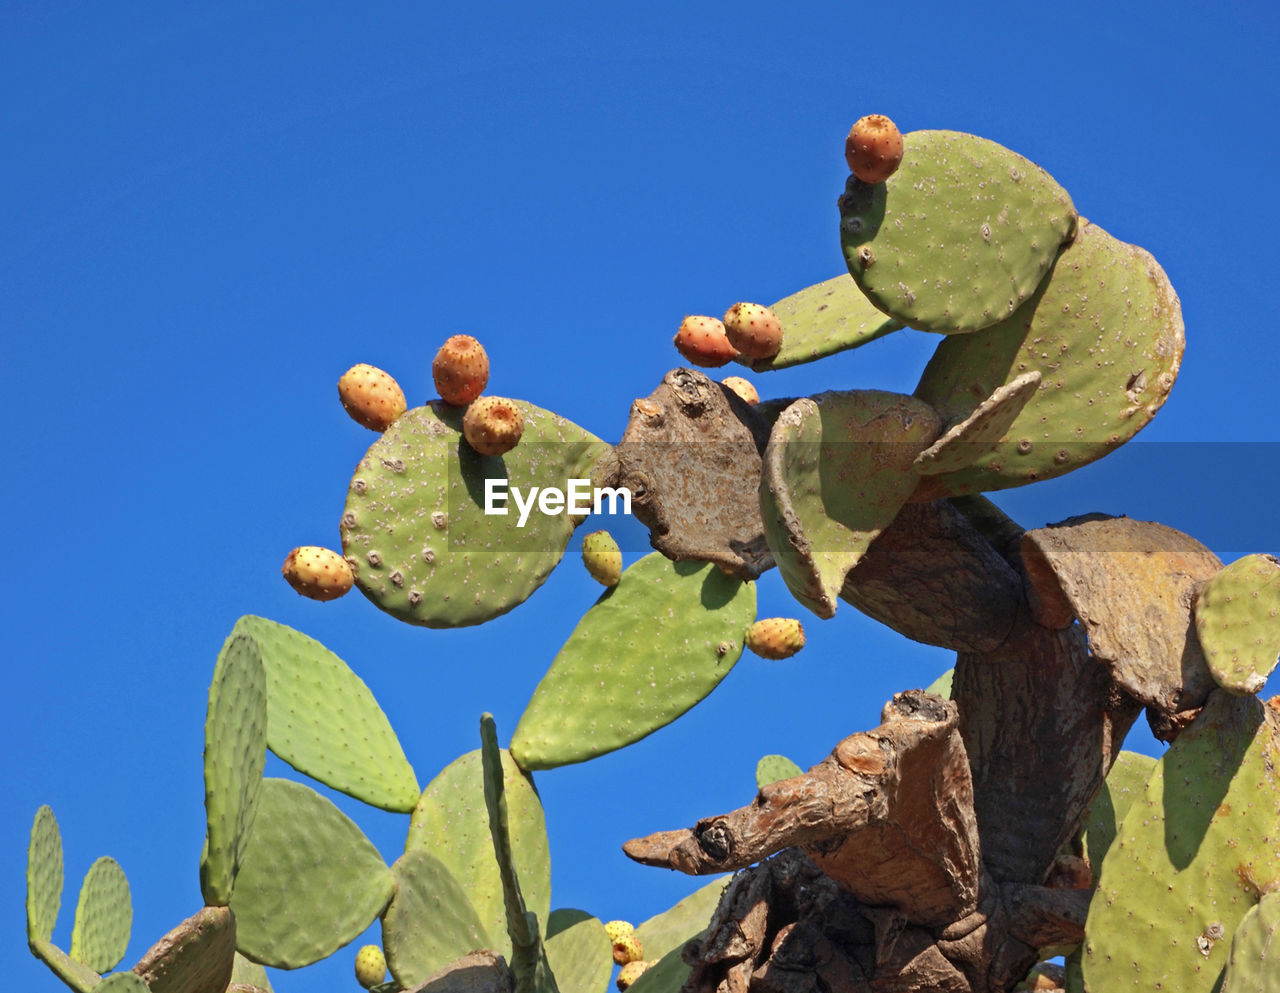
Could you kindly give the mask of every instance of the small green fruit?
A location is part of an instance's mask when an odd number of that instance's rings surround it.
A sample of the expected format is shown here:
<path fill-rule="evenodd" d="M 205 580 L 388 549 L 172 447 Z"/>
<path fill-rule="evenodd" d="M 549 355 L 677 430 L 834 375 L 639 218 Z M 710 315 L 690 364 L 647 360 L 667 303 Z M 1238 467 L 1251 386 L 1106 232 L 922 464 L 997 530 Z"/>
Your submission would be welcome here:
<path fill-rule="evenodd" d="M 382 983 L 386 973 L 386 962 L 383 951 L 379 946 L 370 944 L 362 947 L 357 953 L 354 966 L 356 979 L 360 986 L 366 989 L 370 989 Z"/>
<path fill-rule="evenodd" d="M 622 570 L 622 556 L 618 544 L 607 531 L 601 530 L 584 537 L 582 547 L 582 557 L 584 565 L 591 576 L 602 585 L 612 588 L 620 581 Z"/>
<path fill-rule="evenodd" d="M 747 647 L 756 654 L 765 659 L 778 660 L 793 656 L 805 646 L 805 635 L 800 621 L 792 618 L 768 618 L 755 622 L 748 630 L 745 643 Z"/>

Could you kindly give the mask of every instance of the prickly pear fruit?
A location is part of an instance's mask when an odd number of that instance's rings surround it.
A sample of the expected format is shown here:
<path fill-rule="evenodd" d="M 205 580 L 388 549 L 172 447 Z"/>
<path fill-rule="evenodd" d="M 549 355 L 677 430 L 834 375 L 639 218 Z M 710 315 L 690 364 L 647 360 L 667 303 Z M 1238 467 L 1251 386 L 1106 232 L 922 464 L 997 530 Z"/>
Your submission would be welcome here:
<path fill-rule="evenodd" d="M 407 408 L 406 398 L 399 384 L 388 373 L 371 365 L 361 363 L 350 368 L 338 381 L 339 396 L 343 406 L 351 417 L 364 427 L 381 432 L 386 430 Z"/>
<path fill-rule="evenodd" d="M 625 991 L 645 972 L 656 963 L 652 961 L 632 961 L 622 966 L 616 979 L 616 984 L 619 991 Z"/>
<path fill-rule="evenodd" d="M 620 580 L 622 571 L 622 556 L 619 546 L 608 531 L 600 530 L 584 537 L 582 547 L 582 560 L 589 574 L 598 582 L 607 587 L 616 586 Z"/>
<path fill-rule="evenodd" d="M 793 618 L 767 618 L 755 622 L 748 630 L 745 642 L 746 646 L 756 654 L 765 659 L 778 660 L 793 656 L 805 646 L 805 635 L 800 621 Z"/>
<path fill-rule="evenodd" d="M 731 390 L 745 402 L 750 405 L 757 405 L 759 401 L 759 395 L 754 385 L 743 377 L 731 376 L 721 380 L 722 384 Z"/>
<path fill-rule="evenodd" d="M 846 140 L 845 155 L 850 170 L 858 180 L 870 184 L 883 182 L 896 171 L 903 157 L 903 137 L 894 122 L 884 115 L 874 114 L 865 116 L 854 124 Z"/>
<path fill-rule="evenodd" d="M 354 575 L 350 564 L 337 552 L 318 546 L 302 546 L 291 550 L 282 567 L 282 573 L 287 582 L 301 595 L 320 601 L 333 600 L 346 594 L 353 587 Z"/>
<path fill-rule="evenodd" d="M 617 944 L 622 937 L 633 935 L 635 930 L 633 925 L 629 922 L 622 920 L 614 920 L 606 923 L 604 926 L 607 936 L 612 944 Z"/>
<path fill-rule="evenodd" d="M 475 338 L 468 335 L 454 335 L 449 338 L 439 350 L 432 363 L 433 380 L 442 399 L 448 404 L 456 406 L 466 406 L 479 397 L 487 384 L 489 373 L 489 360 L 483 347 Z"/>
<path fill-rule="evenodd" d="M 382 983 L 386 973 L 386 961 L 382 949 L 376 945 L 369 944 L 361 947 L 356 956 L 354 968 L 357 982 L 365 989 L 370 989 Z"/>
<path fill-rule="evenodd" d="M 622 936 L 612 943 L 612 953 L 614 962 L 620 965 L 641 961 L 644 957 L 643 946 L 639 938 L 634 933 Z"/>
<path fill-rule="evenodd" d="M 782 329 L 778 318 L 770 308 L 759 304 L 740 302 L 733 305 L 725 314 L 723 323 L 728 340 L 741 354 L 753 360 L 763 360 L 771 358 L 780 351 L 782 343 Z"/>
<path fill-rule="evenodd" d="M 501 455 L 513 449 L 519 442 L 523 432 L 523 416 L 517 406 L 508 399 L 488 395 L 475 400 L 468 406 L 463 419 L 463 434 L 469 445 L 476 451 L 485 455 Z"/>
<path fill-rule="evenodd" d="M 701 315 L 692 315 L 684 318 L 673 340 L 677 349 L 685 359 L 696 366 L 707 367 L 722 366 L 730 361 L 737 352 L 727 336 L 724 323 L 713 317 Z"/>

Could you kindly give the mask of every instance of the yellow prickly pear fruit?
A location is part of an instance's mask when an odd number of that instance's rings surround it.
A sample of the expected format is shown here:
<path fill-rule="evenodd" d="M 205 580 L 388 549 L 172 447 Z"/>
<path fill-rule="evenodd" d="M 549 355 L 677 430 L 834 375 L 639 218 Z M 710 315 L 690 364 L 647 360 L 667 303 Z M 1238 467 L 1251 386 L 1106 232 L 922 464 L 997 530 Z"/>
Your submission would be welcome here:
<path fill-rule="evenodd" d="M 644 956 L 642 943 L 635 934 L 631 933 L 620 937 L 613 942 L 612 951 L 614 962 L 620 965 L 624 965 L 642 960 Z"/>
<path fill-rule="evenodd" d="M 622 554 L 616 541 L 606 530 L 600 530 L 584 537 L 582 547 L 582 557 L 584 565 L 593 579 L 607 587 L 617 586 L 622 573 Z M 610 922 L 614 924 L 622 924 L 626 922 Z"/>
<path fill-rule="evenodd" d="M 845 155 L 850 170 L 858 180 L 870 184 L 883 182 L 896 171 L 902 160 L 904 148 L 902 135 L 892 120 L 882 114 L 866 115 L 854 124 L 846 140 Z"/>
<path fill-rule="evenodd" d="M 604 926 L 605 930 L 610 942 L 616 944 L 621 937 L 634 934 L 634 926 L 629 922 L 622 920 L 614 920 L 607 922 Z"/>
<path fill-rule="evenodd" d="M 483 347 L 477 339 L 468 335 L 454 335 L 447 340 L 434 358 L 432 366 L 433 380 L 442 399 L 450 405 L 465 406 L 480 396 L 488 381 L 489 373 L 489 360 Z"/>
<path fill-rule="evenodd" d="M 468 406 L 463 419 L 463 434 L 469 445 L 479 453 L 492 456 L 501 455 L 513 449 L 519 442 L 523 432 L 523 417 L 517 406 L 510 400 L 499 397 L 490 396 L 476 399 Z"/>
<path fill-rule="evenodd" d="M 755 405 L 759 403 L 759 395 L 753 384 L 743 377 L 731 376 L 722 380 L 722 385 L 730 389 L 740 398 L 749 405 Z"/>
<path fill-rule="evenodd" d="M 351 417 L 363 426 L 376 431 L 385 431 L 407 408 L 405 396 L 400 386 L 388 373 L 371 365 L 361 363 L 350 368 L 338 381 L 339 396 L 343 406 Z"/>
<path fill-rule="evenodd" d="M 778 353 L 782 344 L 782 328 L 779 320 L 771 309 L 759 304 L 740 302 L 733 305 L 725 314 L 723 323 L 727 337 L 734 348 L 743 355 L 753 360 L 770 359 Z"/>
<path fill-rule="evenodd" d="M 768 618 L 755 622 L 748 630 L 745 641 L 746 646 L 756 654 L 765 659 L 778 660 L 791 657 L 803 648 L 805 643 L 805 635 L 800 621 L 793 618 Z"/>
<path fill-rule="evenodd" d="M 360 986 L 366 989 L 370 989 L 382 983 L 386 973 L 386 963 L 383 951 L 379 946 L 370 944 L 362 947 L 357 953 L 354 966 L 356 979 Z"/>
<path fill-rule="evenodd" d="M 349 592 L 354 582 L 354 573 L 349 563 L 337 552 L 318 546 L 302 546 L 291 550 L 282 567 L 282 574 L 291 587 L 299 594 L 318 601 L 333 600 Z"/>
<path fill-rule="evenodd" d="M 616 984 L 619 991 L 625 991 L 645 972 L 654 965 L 656 961 L 632 961 L 622 966 L 616 979 Z"/>

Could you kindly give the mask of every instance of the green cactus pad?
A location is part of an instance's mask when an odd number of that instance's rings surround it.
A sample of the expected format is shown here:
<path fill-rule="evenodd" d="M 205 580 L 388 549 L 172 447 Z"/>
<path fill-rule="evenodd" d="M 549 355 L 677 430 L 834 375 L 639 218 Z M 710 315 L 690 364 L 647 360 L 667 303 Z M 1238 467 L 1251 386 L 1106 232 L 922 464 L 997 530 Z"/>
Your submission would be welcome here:
<path fill-rule="evenodd" d="M 105 856 L 97 859 L 87 872 L 80 891 L 70 947 L 70 956 L 101 974 L 113 969 L 122 960 L 128 945 L 132 923 L 132 906 L 128 882 L 122 869 L 115 860 Z"/>
<path fill-rule="evenodd" d="M 660 958 L 672 951 L 678 951 L 685 943 L 705 930 L 731 877 L 726 875 L 714 878 L 668 909 L 637 926 L 636 935 L 643 945 L 645 958 L 650 960 Z"/>
<path fill-rule="evenodd" d="M 1144 793 L 1157 761 L 1151 757 L 1128 751 L 1120 751 L 1101 788 L 1090 805 L 1082 824 L 1084 847 L 1088 860 L 1096 875 L 1113 842 L 1126 814 L 1133 804 Z"/>
<path fill-rule="evenodd" d="M 960 470 L 970 465 L 979 457 L 994 448 L 1038 389 L 1042 376 L 1038 370 L 1032 370 L 997 388 L 995 392 L 961 420 L 947 428 L 940 438 L 916 458 L 914 466 L 921 475 L 933 475 Z"/>
<path fill-rule="evenodd" d="M 545 948 L 548 961 L 554 975 L 559 993 L 602 993 L 607 987 L 612 970 L 611 943 L 600 920 L 583 911 L 568 909 L 557 909 L 547 918 Z"/>
<path fill-rule="evenodd" d="M 932 693 L 947 699 L 951 698 L 954 675 L 954 667 L 949 669 L 942 674 L 932 683 L 926 688 L 925 692 Z"/>
<path fill-rule="evenodd" d="M 631 744 L 674 720 L 708 695 L 735 665 L 742 653 L 744 631 L 755 619 L 755 585 L 721 573 L 715 566 L 693 562 L 674 563 L 655 552 L 630 565 L 615 588 L 603 594 L 582 618 L 540 682 L 512 737 L 510 754 L 523 769 L 533 771 L 583 761 Z"/>
<path fill-rule="evenodd" d="M 966 134 L 946 131 L 918 131 L 905 134 L 902 165 L 885 183 L 865 184 L 851 176 L 840 200 L 842 246 L 849 270 L 873 305 L 895 319 L 918 329 L 946 333 L 973 332 L 1008 317 L 1036 288 L 1076 226 L 1076 212 L 1068 194 L 1039 166 L 992 141 Z"/>
<path fill-rule="evenodd" d="M 271 993 L 272 989 L 267 973 L 264 967 L 244 957 L 237 952 L 234 956 L 231 983 L 253 987 Z"/>
<path fill-rule="evenodd" d="M 99 974 L 84 964 L 72 958 L 59 948 L 48 941 L 32 938 L 29 942 L 30 949 L 35 956 L 40 959 L 68 986 L 79 993 L 88 993 L 101 985 L 102 978 Z"/>
<path fill-rule="evenodd" d="M 1177 738 L 1122 821 L 1118 837 L 1103 860 L 1085 928 L 1083 972 L 1084 988 L 1109 991 L 1166 989 L 1189 993 L 1207 993 L 1214 989 L 1228 957 L 1228 939 L 1262 893 L 1280 884 L 1280 713 L 1252 697 L 1220 691 L 1213 692 L 1201 713 Z"/>
<path fill-rule="evenodd" d="M 427 851 L 440 860 L 465 891 L 490 941 L 489 947 L 508 958 L 512 952 L 506 933 L 506 911 L 501 876 L 495 859 L 484 795 L 483 763 L 479 749 L 452 762 L 427 785 L 413 813 L 404 849 Z M 544 921 L 550 912 L 550 857 L 543 810 L 535 788 L 508 753 L 503 752 L 502 761 L 514 860 L 528 906 Z"/>
<path fill-rule="evenodd" d="M 872 542 L 893 520 L 918 484 L 913 462 L 939 435 L 942 423 L 931 407 L 911 397 L 879 391 L 853 391 L 823 394 L 794 402 L 775 421 L 765 454 L 760 496 L 766 539 L 791 594 L 821 618 L 833 617 L 846 574 L 860 561 Z"/>
<path fill-rule="evenodd" d="M 225 906 L 229 903 L 256 812 L 267 747 L 267 706 L 265 678 L 259 650 L 252 638 L 233 630 L 220 651 L 209 693 L 205 731 L 204 773 L 207 834 L 200 869 L 201 892 L 207 906 Z"/>
<path fill-rule="evenodd" d="M 1047 280 L 1013 316 L 976 334 L 950 336 L 941 342 L 923 373 L 914 395 L 934 406 L 950 422 L 966 417 L 1001 387 L 1037 370 L 1043 376 L 1038 390 L 1014 420 L 999 443 L 967 468 L 925 479 L 928 488 L 915 496 L 931 499 L 1006 488 L 1058 476 L 1093 461 L 1123 444 L 1152 419 L 1172 388 L 1185 344 L 1179 300 L 1162 269 L 1145 250 L 1119 241 L 1100 228 L 1082 220 L 1076 239 L 1062 250 Z"/>
<path fill-rule="evenodd" d="M 779 369 L 817 360 L 840 351 L 858 347 L 904 327 L 902 323 L 887 317 L 873 306 L 846 273 L 802 290 L 771 305 L 783 329 L 782 349 L 771 359 L 753 360 L 740 356 L 735 360 L 757 371 Z"/>
<path fill-rule="evenodd" d="M 395 890 L 395 880 L 376 849 L 355 824 L 329 801 L 308 787 L 285 779 L 263 779 L 256 818 L 230 904 L 237 921 L 237 950 L 255 962 L 281 968 L 296 968 L 316 962 L 358 937 L 386 907 Z"/>
<path fill-rule="evenodd" d="M 1220 686 L 1236 692 L 1257 693 L 1265 684 L 1280 657 L 1280 562 L 1272 555 L 1257 554 L 1244 557 L 1228 565 L 1210 579 L 1202 589 L 1194 609 L 1196 631 L 1211 674 Z"/>
<path fill-rule="evenodd" d="M 102 982 L 95 988 L 98 993 L 152 993 L 146 983 L 138 976 L 130 972 L 120 972 L 104 978 Z"/>
<path fill-rule="evenodd" d="M 790 759 L 778 754 L 764 755 L 758 762 L 755 773 L 756 783 L 758 788 L 802 774 L 800 767 Z"/>
<path fill-rule="evenodd" d="M 299 771 L 334 789 L 387 811 L 412 812 L 419 794 L 417 779 L 387 718 L 364 682 L 338 657 L 319 642 L 291 628 L 260 617 L 246 616 L 237 621 L 236 630 L 252 638 L 260 650 L 267 687 L 267 744 L 271 751 Z"/>
<path fill-rule="evenodd" d="M 27 933 L 29 941 L 50 942 L 60 908 L 63 885 L 63 852 L 58 824 L 51 808 L 45 804 L 37 810 L 31 829 L 28 853 L 26 909 L 27 919 Z"/>
<path fill-rule="evenodd" d="M 661 957 L 629 987 L 627 993 L 680 993 L 691 972 L 691 967 L 682 960 L 681 948 L 678 946 Z"/>
<path fill-rule="evenodd" d="M 1263 896 L 1257 905 L 1247 912 L 1237 928 L 1233 937 L 1221 993 L 1273 993 L 1280 978 L 1280 892 L 1273 892 Z"/>
<path fill-rule="evenodd" d="M 371 447 L 354 472 L 341 525 L 344 553 L 356 568 L 356 584 L 377 606 L 405 622 L 432 627 L 453 627 L 478 624 L 509 611 L 527 599 L 544 581 L 561 558 L 575 525 L 568 514 L 545 514 L 534 508 L 521 528 L 513 497 L 507 500 L 508 516 L 484 514 L 486 481 L 503 479 L 526 494 L 532 486 L 568 489 L 570 479 L 590 479 L 611 448 L 576 425 L 531 404 L 513 400 L 524 419 L 524 434 L 517 448 L 500 457 L 478 456 L 461 437 L 462 409 L 436 402 L 404 413 Z"/>
<path fill-rule="evenodd" d="M 441 861 L 422 849 L 406 851 L 391 867 L 395 882 L 395 894 L 382 919 L 383 944 L 389 969 L 397 982 L 406 989 L 419 985 L 439 969 L 475 949 L 492 946 L 492 938 L 486 933 L 464 889 Z"/>
<path fill-rule="evenodd" d="M 154 945 L 132 971 L 144 979 L 152 993 L 223 993 L 235 978 L 236 945 L 236 928 L 234 916 L 228 907 L 205 907 L 170 931 Z M 260 988 L 269 988 L 262 967 L 254 965 L 261 976 Z"/>

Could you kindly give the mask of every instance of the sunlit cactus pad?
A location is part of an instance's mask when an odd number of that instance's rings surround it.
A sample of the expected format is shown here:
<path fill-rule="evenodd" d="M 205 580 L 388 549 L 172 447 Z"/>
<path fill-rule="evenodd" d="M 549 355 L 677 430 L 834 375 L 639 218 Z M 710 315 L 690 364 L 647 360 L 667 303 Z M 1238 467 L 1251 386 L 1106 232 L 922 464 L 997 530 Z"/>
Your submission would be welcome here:
<path fill-rule="evenodd" d="M 1032 294 L 1076 225 L 1076 212 L 1068 194 L 1039 166 L 992 141 L 952 131 L 918 131 L 905 134 L 903 162 L 885 183 L 865 184 L 851 176 L 840 200 L 842 245 L 849 269 L 872 303 L 889 316 L 916 329 L 949 333 L 976 331 L 1008 317 Z"/>
<path fill-rule="evenodd" d="M 524 492 L 535 486 L 568 489 L 570 479 L 589 479 L 610 446 L 567 420 L 524 401 L 513 401 L 525 419 L 521 443 L 503 456 L 480 456 L 462 440 L 463 410 L 437 402 L 404 413 L 371 447 L 353 474 L 341 523 L 343 551 L 355 568 L 357 585 L 377 606 L 405 622 L 432 627 L 476 625 L 508 611 L 527 599 L 544 581 L 561 558 L 575 525 L 566 513 L 548 514 L 534 508 L 521 528 L 513 499 L 507 498 L 508 515 L 485 515 L 486 480 L 503 480 Z"/>
<path fill-rule="evenodd" d="M 474 949 L 490 946 L 491 939 L 477 917 L 464 889 L 441 862 L 424 849 L 414 849 L 407 852 L 391 866 L 396 883 L 395 894 L 383 918 L 382 931 L 388 966 L 395 980 L 407 989 L 418 985 L 443 966 Z"/>
<path fill-rule="evenodd" d="M 803 289 L 773 304 L 772 308 L 783 329 L 782 348 L 773 358 L 753 360 L 740 356 L 736 360 L 757 371 L 783 368 L 813 361 L 844 350 L 858 347 L 903 327 L 902 323 L 894 320 L 875 308 L 847 273 Z"/>
<path fill-rule="evenodd" d="M 545 950 L 560 993 L 604 993 L 612 970 L 611 943 L 602 922 L 584 911 L 569 909 L 557 909 L 547 918 Z"/>
<path fill-rule="evenodd" d="M 1280 984 L 1280 890 L 1263 896 L 1259 903 L 1244 916 L 1234 935 L 1221 993 L 1273 993 Z"/>
<path fill-rule="evenodd" d="M 236 929 L 234 916 L 227 907 L 206 907 L 170 931 L 155 944 L 132 970 L 144 979 L 152 993 L 223 993 L 236 976 Z M 262 966 L 253 965 L 254 975 L 260 977 L 259 986 L 270 988 Z"/>
<path fill-rule="evenodd" d="M 1227 962 L 1231 935 L 1261 894 L 1280 885 L 1280 713 L 1254 698 L 1215 690 L 1199 717 L 1174 742 L 1125 816 L 1116 841 L 1103 860 L 1085 928 L 1083 975 L 1086 989 L 1110 991 L 1165 989 L 1188 993 L 1210 993 Z"/>
<path fill-rule="evenodd" d="M 1226 689 L 1247 693 L 1260 691 L 1276 666 L 1280 648 L 1280 563 L 1273 555 L 1253 554 L 1235 561 L 1210 578 L 1201 591 L 1194 610 L 1197 635 L 1213 678 Z"/>
<path fill-rule="evenodd" d="M 132 905 L 129 887 L 124 871 L 114 859 L 104 856 L 95 860 L 86 874 L 78 900 L 70 949 L 70 956 L 102 974 L 116 967 L 123 958 L 128 946 L 132 922 Z"/>
<path fill-rule="evenodd" d="M 971 466 L 927 479 L 929 499 L 1007 488 L 1058 476 L 1098 459 L 1127 441 L 1152 419 L 1169 394 L 1179 370 L 1184 347 L 1184 331 L 1179 301 L 1163 270 L 1145 250 L 1119 241 L 1097 226 L 1082 220 L 1076 239 L 1063 250 L 1046 281 L 1012 317 L 974 334 L 949 336 L 941 342 L 922 375 L 914 395 L 932 404 L 949 422 L 969 414 L 1000 387 L 1034 370 L 1042 373 L 1039 388 L 1007 430 L 1000 443 Z"/>
<path fill-rule="evenodd" d="M 27 918 L 28 940 L 47 942 L 51 940 L 60 907 L 63 887 L 63 852 L 59 827 L 51 808 L 46 805 L 39 808 L 33 820 L 28 851 L 26 908 Z"/>

